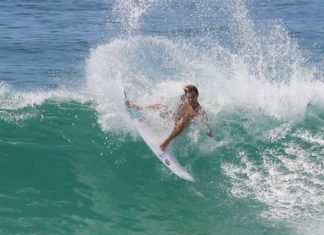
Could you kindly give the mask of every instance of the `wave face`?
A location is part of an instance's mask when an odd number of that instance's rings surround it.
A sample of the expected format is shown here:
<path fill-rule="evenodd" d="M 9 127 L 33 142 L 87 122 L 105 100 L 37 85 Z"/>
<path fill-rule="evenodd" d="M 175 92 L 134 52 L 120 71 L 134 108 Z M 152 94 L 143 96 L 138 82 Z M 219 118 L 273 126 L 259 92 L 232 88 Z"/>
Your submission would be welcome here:
<path fill-rule="evenodd" d="M 0 84 L 0 131 L 1 199 L 4 203 L 0 211 L 0 232 L 4 234 L 45 234 L 215 234 L 323 234 L 324 142 L 324 92 L 322 55 L 302 48 L 298 40 L 282 21 L 267 18 L 259 2 L 232 1 L 180 1 L 162 0 L 139 1 L 121 0 L 106 3 L 107 19 L 103 27 L 109 27 L 108 38 L 93 45 L 84 61 L 84 67 L 76 72 L 85 74 L 80 80 L 69 74 L 48 83 L 48 89 L 40 89 L 44 85 L 38 80 L 33 81 L 30 87 L 26 86 L 28 78 L 13 83 L 4 79 Z M 208 114 L 215 138 L 206 137 L 204 129 L 198 123 L 189 127 L 171 145 L 172 151 L 196 179 L 196 183 L 186 182 L 171 174 L 153 155 L 139 136 L 124 107 L 124 90 L 126 89 L 131 100 L 139 104 L 163 103 L 175 108 L 185 82 L 197 84 L 200 93 L 199 100 Z M 173 127 L 173 120 L 161 116 L 157 113 L 148 111 L 144 114 L 163 139 Z M 72 9 L 90 10 L 87 1 L 82 1 Z M 38 12 L 43 8 L 29 6 Z M 89 21 L 97 19 L 88 15 Z"/>

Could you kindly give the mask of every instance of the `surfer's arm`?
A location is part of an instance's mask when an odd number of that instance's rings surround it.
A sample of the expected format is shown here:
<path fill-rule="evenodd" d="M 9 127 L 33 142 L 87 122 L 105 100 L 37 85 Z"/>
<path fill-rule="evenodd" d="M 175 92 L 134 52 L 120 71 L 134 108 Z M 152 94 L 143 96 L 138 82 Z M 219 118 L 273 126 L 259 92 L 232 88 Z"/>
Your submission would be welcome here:
<path fill-rule="evenodd" d="M 203 110 L 202 113 L 202 120 L 206 127 L 206 134 L 211 137 L 213 137 L 212 130 L 209 124 L 208 119 L 207 113 Z"/>
<path fill-rule="evenodd" d="M 186 126 L 188 123 L 188 121 L 186 119 L 182 118 L 177 121 L 173 130 L 168 138 L 160 145 L 160 149 L 163 151 L 171 141 L 173 139 L 182 132 L 182 131 Z"/>

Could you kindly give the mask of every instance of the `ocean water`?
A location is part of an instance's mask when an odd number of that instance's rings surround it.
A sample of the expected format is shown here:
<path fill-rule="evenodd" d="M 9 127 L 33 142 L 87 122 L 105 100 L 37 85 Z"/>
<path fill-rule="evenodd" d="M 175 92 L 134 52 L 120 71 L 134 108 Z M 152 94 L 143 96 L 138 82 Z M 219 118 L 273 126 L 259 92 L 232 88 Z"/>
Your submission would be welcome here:
<path fill-rule="evenodd" d="M 166 234 L 215 235 L 256 234 L 319 235 L 324 233 L 324 15 L 324 2 L 319 0 L 301 1 L 284 0 L 254 1 L 232 0 L 118 0 L 41 1 L 33 0 L 1 0 L 0 8 L 0 234 Z M 199 124 L 193 124 L 174 140 L 170 147 L 180 161 L 196 179 L 194 183 L 185 181 L 171 174 L 153 155 L 138 134 L 125 110 L 123 90 L 127 90 L 132 101 L 143 105 L 160 102 L 174 108 L 182 92 L 182 85 L 189 82 L 196 84 L 200 92 L 199 100 L 208 114 L 214 137 L 208 138 Z M 172 129 L 173 121 L 148 111 L 146 116 L 157 131 L 157 138 L 163 139 Z"/>

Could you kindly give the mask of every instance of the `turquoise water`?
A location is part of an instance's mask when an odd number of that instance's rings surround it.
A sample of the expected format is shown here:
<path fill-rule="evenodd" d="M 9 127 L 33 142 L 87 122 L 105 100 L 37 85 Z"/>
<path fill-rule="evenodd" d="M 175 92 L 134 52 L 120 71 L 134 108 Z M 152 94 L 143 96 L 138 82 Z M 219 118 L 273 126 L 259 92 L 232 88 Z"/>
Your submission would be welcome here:
<path fill-rule="evenodd" d="M 323 72 L 324 32 L 322 15 L 324 4 L 320 1 L 299 2 L 286 0 L 282 1 L 133 1 L 4 1 L 0 3 L 0 149 L 0 234 L 215 234 L 323 234 L 324 144 L 324 95 Z M 199 124 L 190 125 L 170 146 L 180 161 L 196 179 L 194 183 L 185 181 L 171 174 L 154 156 L 139 136 L 124 107 L 124 88 L 133 101 L 144 105 L 162 101 L 173 109 L 182 92 L 182 83 L 196 83 L 200 92 L 200 102 L 208 114 L 215 138 L 208 138 Z M 172 120 L 160 117 L 159 113 L 146 111 L 146 115 L 160 140 L 172 130 Z"/>

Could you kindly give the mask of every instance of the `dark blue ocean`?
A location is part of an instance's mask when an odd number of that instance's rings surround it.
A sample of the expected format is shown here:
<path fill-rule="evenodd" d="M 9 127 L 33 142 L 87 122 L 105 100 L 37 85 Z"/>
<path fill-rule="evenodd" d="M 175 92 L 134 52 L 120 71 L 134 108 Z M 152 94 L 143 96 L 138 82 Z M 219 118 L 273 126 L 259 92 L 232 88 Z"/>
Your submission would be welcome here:
<path fill-rule="evenodd" d="M 319 235 L 324 234 L 324 7 L 324 1 L 260 0 L 122 0 L 118 1 L 104 0 L 0 0 L 0 234 L 93 234 L 242 235 Z M 208 138 L 202 125 L 193 123 L 171 143 L 170 148 L 184 167 L 194 176 L 196 182 L 188 182 L 172 174 L 151 152 L 139 135 L 124 106 L 124 89 L 132 101 L 141 105 L 163 103 L 174 109 L 182 93 L 183 83 L 194 83 L 200 91 L 199 101 L 208 115 L 214 138 Z M 173 121 L 155 111 L 142 112 L 161 142 L 173 129 Z"/>

